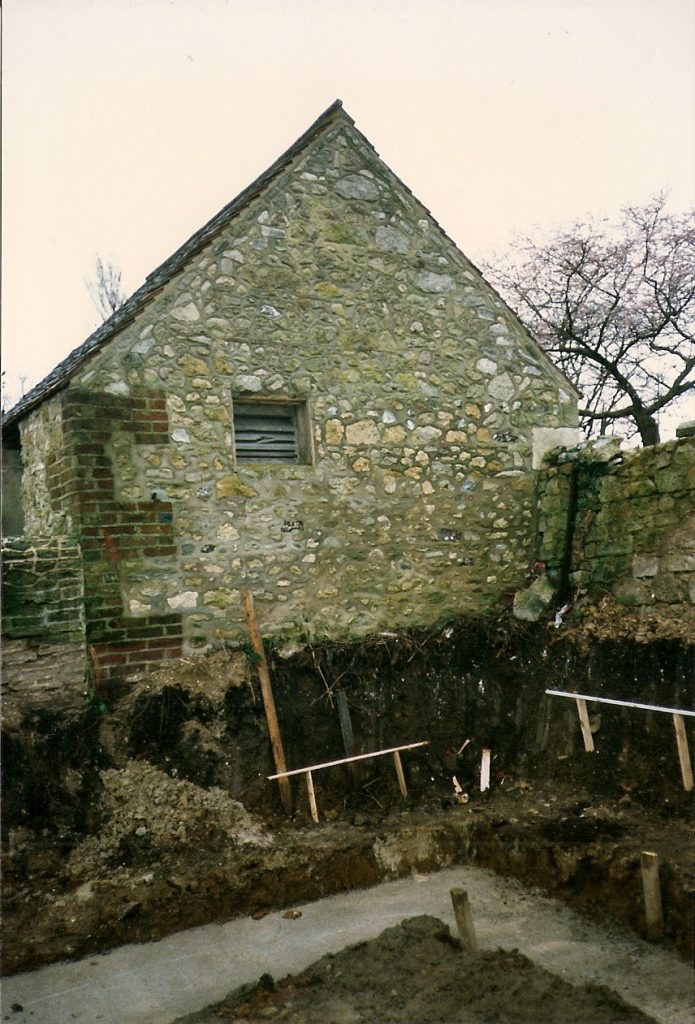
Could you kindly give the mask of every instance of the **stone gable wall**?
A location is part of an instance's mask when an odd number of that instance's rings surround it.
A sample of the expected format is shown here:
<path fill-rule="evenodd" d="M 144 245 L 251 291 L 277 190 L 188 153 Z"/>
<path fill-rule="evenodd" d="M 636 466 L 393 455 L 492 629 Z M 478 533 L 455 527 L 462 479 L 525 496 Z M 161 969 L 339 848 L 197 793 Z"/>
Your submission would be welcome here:
<path fill-rule="evenodd" d="M 575 427 L 576 397 L 512 314 L 357 132 L 340 123 L 321 135 L 171 281 L 142 313 L 76 375 L 52 420 L 39 410 L 24 421 L 25 493 L 35 524 L 74 522 L 85 546 L 88 639 L 105 647 L 99 653 L 134 669 L 138 622 L 153 644 L 171 632 L 171 653 L 203 650 L 246 635 L 239 589 L 252 589 L 265 634 L 353 636 L 394 627 L 428 624 L 455 614 L 485 612 L 518 586 L 533 554 L 533 430 Z M 252 398 L 305 400 L 312 431 L 313 465 L 235 463 L 232 423 L 233 401 Z M 155 432 L 133 426 L 144 411 L 157 415 Z M 64 458 L 74 460 L 66 477 Z"/>
<path fill-rule="evenodd" d="M 617 603 L 637 616 L 639 637 L 648 637 L 658 619 L 662 636 L 665 632 L 664 618 L 670 620 L 673 636 L 695 635 L 695 437 L 688 437 L 635 451 L 623 451 L 611 441 L 550 453 L 538 481 L 538 556 L 554 584 L 559 585 L 563 566 L 573 591 L 585 590 L 596 600 L 609 594 Z"/>

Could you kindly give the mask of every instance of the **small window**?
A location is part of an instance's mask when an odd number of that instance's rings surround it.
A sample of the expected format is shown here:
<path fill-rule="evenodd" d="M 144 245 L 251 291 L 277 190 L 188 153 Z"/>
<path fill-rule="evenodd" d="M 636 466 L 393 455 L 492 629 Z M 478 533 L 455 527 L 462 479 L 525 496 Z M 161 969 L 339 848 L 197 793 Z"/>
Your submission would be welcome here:
<path fill-rule="evenodd" d="M 234 401 L 233 412 L 236 463 L 257 462 L 310 463 L 310 446 L 306 403 L 282 401 L 273 402 L 239 401 Z"/>

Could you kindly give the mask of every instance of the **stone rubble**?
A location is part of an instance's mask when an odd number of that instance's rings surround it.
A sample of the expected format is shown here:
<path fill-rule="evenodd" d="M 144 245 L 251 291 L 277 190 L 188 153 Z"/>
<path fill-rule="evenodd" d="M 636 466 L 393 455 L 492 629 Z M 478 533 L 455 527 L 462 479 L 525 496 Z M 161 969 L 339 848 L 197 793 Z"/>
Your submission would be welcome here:
<path fill-rule="evenodd" d="M 186 847 L 194 847 L 204 840 L 208 842 L 212 833 L 217 832 L 227 846 L 255 846 L 268 847 L 272 842 L 271 837 L 243 806 L 217 787 L 205 789 L 183 779 L 172 777 L 145 761 L 129 761 L 124 769 L 108 769 L 101 773 L 104 786 L 103 801 L 103 824 L 98 834 L 89 837 L 73 849 L 68 860 L 67 873 L 73 880 L 100 876 L 108 865 L 118 867 L 124 844 L 141 841 L 149 846 L 153 845 L 164 855 L 167 851 L 178 854 Z"/>

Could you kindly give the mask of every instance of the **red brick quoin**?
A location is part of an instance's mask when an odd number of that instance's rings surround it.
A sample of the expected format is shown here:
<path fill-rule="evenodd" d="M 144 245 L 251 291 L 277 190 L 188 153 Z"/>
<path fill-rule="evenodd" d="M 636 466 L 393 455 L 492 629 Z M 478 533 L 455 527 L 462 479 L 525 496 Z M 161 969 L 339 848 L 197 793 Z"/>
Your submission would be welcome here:
<path fill-rule="evenodd" d="M 124 502 L 117 500 L 112 462 L 106 448 L 115 431 L 134 433 L 136 444 L 161 445 L 169 444 L 169 428 L 164 393 L 158 390 L 139 388 L 126 397 L 73 390 L 66 392 L 62 405 L 64 444 L 60 455 L 47 466 L 50 500 L 55 511 L 68 508 L 80 537 L 84 563 L 86 633 L 95 681 L 107 684 L 182 657 L 182 626 L 180 614 L 169 614 L 134 617 L 127 614 L 122 601 L 121 572 L 137 563 L 140 568 L 152 559 L 169 558 L 178 553 L 174 539 L 172 503 L 165 501 Z"/>

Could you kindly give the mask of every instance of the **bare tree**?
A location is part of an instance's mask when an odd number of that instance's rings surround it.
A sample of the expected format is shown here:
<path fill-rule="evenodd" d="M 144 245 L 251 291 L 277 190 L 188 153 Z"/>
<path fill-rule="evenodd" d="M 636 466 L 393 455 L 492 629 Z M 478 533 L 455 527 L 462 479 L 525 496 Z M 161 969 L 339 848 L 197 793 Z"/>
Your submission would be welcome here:
<path fill-rule="evenodd" d="M 643 446 L 659 442 L 659 413 L 695 389 L 695 210 L 676 216 L 666 211 L 666 195 L 658 194 L 643 207 L 625 207 L 617 232 L 603 222 L 583 221 L 545 240 L 517 239 L 512 253 L 485 271 L 547 351 L 582 391 L 581 421 L 586 434 L 621 432 L 640 436 Z"/>
<path fill-rule="evenodd" d="M 4 415 L 15 403 L 8 389 L 6 372 L 3 368 L 0 372 L 1 404 L 2 415 Z"/>
<path fill-rule="evenodd" d="M 126 296 L 122 289 L 122 273 L 113 263 L 103 260 L 98 253 L 95 259 L 95 268 L 93 277 L 85 281 L 88 291 L 97 310 L 104 321 L 126 302 Z"/>
<path fill-rule="evenodd" d="M 16 397 L 16 392 L 7 387 L 7 375 L 4 369 L 0 373 L 1 410 L 3 415 L 11 409 L 24 396 L 28 379 L 27 374 L 21 373 L 17 375 L 17 379 L 19 386 L 19 397 Z"/>

